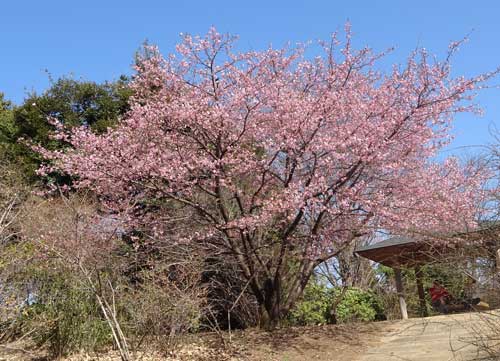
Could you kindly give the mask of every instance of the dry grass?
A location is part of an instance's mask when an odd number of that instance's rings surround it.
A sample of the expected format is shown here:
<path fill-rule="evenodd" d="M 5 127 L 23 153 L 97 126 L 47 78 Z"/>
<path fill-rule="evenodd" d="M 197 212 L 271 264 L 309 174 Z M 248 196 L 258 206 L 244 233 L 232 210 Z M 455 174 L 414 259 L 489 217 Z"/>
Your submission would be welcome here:
<path fill-rule="evenodd" d="M 229 334 L 204 333 L 186 336 L 183 342 L 176 350 L 164 355 L 152 350 L 137 353 L 134 359 L 138 361 L 263 361 L 296 361 L 313 360 L 324 361 L 336 359 L 341 360 L 354 360 L 363 353 L 366 347 L 377 342 L 378 338 L 378 332 L 386 322 L 380 323 L 356 324 L 333 326 L 291 327 L 269 332 L 254 329 L 233 332 L 231 336 L 231 343 L 228 342 Z M 45 360 L 45 354 L 41 351 L 34 352 L 29 350 L 29 345 L 9 344 L 0 346 L 0 360 L 19 361 L 40 361 Z M 119 353 L 111 351 L 97 355 L 80 354 L 69 357 L 64 361 L 120 361 Z"/>

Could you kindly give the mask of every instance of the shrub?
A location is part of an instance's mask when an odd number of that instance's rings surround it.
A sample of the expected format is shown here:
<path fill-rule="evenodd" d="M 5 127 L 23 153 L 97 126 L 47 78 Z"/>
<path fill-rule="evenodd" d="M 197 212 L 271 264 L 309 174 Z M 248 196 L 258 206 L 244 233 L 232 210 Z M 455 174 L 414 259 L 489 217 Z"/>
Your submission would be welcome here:
<path fill-rule="evenodd" d="M 337 321 L 341 322 L 358 321 L 373 321 L 379 319 L 383 313 L 383 308 L 381 302 L 375 294 L 370 291 L 366 291 L 356 288 L 351 288 L 345 291 L 343 297 L 341 294 L 341 290 L 337 289 L 333 290 L 334 297 L 342 297 L 336 308 L 334 311 Z"/>
<path fill-rule="evenodd" d="M 290 324 L 299 325 L 324 324 L 328 323 L 362 321 L 373 321 L 382 318 L 383 312 L 383 307 L 381 302 L 377 296 L 371 291 L 366 291 L 356 288 L 349 288 L 343 291 L 339 288 L 330 288 L 323 284 L 315 280 L 306 287 L 302 300 L 294 307 L 290 314 L 289 320 Z"/>
<path fill-rule="evenodd" d="M 200 286 L 199 280 L 200 274 L 194 261 L 185 266 L 177 265 L 175 270 L 171 267 L 158 267 L 152 270 L 146 270 L 140 273 L 141 281 L 140 283 L 119 293 L 126 315 L 122 323 L 127 334 L 141 342 L 153 341 L 158 350 L 166 353 L 175 347 L 180 336 L 190 332 L 196 332 L 200 327 L 200 321 L 206 306 L 206 293 L 204 288 Z"/>
<path fill-rule="evenodd" d="M 323 324 L 327 323 L 329 310 L 331 305 L 331 293 L 326 286 L 317 282 L 311 282 L 305 289 L 302 300 L 296 304 L 290 314 L 289 318 L 290 324 L 299 325 Z"/>
<path fill-rule="evenodd" d="M 17 321 L 25 333 L 31 331 L 32 338 L 36 345 L 46 347 L 51 355 L 57 357 L 69 354 L 82 349 L 89 350 L 95 350 L 100 349 L 111 343 L 111 333 L 109 328 L 102 316 L 93 294 L 79 279 L 59 265 L 57 271 L 52 271 L 48 268 L 35 270 L 36 273 L 32 279 L 34 291 L 31 299 L 25 305 Z"/>

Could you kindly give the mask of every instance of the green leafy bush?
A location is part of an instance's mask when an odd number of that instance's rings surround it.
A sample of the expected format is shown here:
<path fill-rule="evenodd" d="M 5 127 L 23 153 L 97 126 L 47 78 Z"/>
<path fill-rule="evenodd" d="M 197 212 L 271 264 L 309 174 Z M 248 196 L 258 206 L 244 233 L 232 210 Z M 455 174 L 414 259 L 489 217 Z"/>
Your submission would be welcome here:
<path fill-rule="evenodd" d="M 373 321 L 379 318 L 383 314 L 383 310 L 381 302 L 375 294 L 370 291 L 366 291 L 356 288 L 349 288 L 341 297 L 341 291 L 338 289 L 334 289 L 332 293 L 334 298 L 343 297 L 334 311 L 337 321 L 341 322 L 358 321 Z"/>
<path fill-rule="evenodd" d="M 300 325 L 323 324 L 327 323 L 328 317 L 328 313 L 331 307 L 332 300 L 331 299 L 331 291 L 325 286 L 317 282 L 311 282 L 305 289 L 301 302 L 297 303 L 289 315 L 289 323 L 296 325 Z"/>
<path fill-rule="evenodd" d="M 289 323 L 296 325 L 301 325 L 322 324 L 340 322 L 365 321 L 373 321 L 382 318 L 383 312 L 382 303 L 374 293 L 370 291 L 366 291 L 356 288 L 349 288 L 343 292 L 338 288 L 330 288 L 323 284 L 317 281 L 312 281 L 306 288 L 304 292 L 303 298 L 292 310 L 289 317 Z"/>
<path fill-rule="evenodd" d="M 108 325 L 101 315 L 99 307 L 92 292 L 80 281 L 68 274 L 42 272 L 38 276 L 37 288 L 31 304 L 24 307 L 20 316 L 19 321 L 25 331 L 32 331 L 32 339 L 38 345 L 45 345 L 52 356 L 59 357 L 81 349 L 90 350 L 97 350 L 111 343 L 111 333 Z"/>

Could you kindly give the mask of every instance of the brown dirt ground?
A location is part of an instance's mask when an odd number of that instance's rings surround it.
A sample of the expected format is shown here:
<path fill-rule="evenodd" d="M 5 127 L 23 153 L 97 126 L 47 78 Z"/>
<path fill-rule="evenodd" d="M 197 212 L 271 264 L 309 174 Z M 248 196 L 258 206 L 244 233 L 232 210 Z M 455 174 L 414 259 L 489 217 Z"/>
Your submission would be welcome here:
<path fill-rule="evenodd" d="M 170 355 L 166 356 L 153 352 L 138 355 L 137 360 L 146 361 L 333 361 L 337 360 L 354 361 L 360 357 L 368 347 L 377 344 L 382 329 L 387 329 L 388 322 L 316 326 L 304 327 L 290 327 L 270 332 L 254 329 L 242 331 L 235 331 L 230 335 L 226 333 L 219 335 L 212 333 L 199 334 L 189 340 L 184 340 L 183 345 Z M 46 361 L 43 351 L 29 351 L 29 345 L 16 343 L 0 345 L 0 361 Z M 103 354 L 95 355 L 74 355 L 64 361 L 119 361 L 119 357 L 114 351 Z"/>
<path fill-rule="evenodd" d="M 296 327 L 279 330 L 272 333 L 267 333 L 260 331 L 246 331 L 234 337 L 236 343 L 242 345 L 242 349 L 246 352 L 246 360 L 259 361 L 316 361 L 355 360 L 364 353 L 367 347 L 378 342 L 382 323 L 370 323 L 366 324 L 351 324 L 335 326 L 331 325 L 310 327 Z"/>

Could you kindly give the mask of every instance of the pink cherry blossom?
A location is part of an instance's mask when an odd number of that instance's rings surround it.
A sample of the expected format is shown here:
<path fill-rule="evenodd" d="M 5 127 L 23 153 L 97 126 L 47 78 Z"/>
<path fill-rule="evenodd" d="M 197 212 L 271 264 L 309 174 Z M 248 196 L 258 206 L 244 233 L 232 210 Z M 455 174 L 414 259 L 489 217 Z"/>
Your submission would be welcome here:
<path fill-rule="evenodd" d="M 462 166 L 453 158 L 440 163 L 433 161 L 438 153 L 451 139 L 450 130 L 455 114 L 477 110 L 471 100 L 476 89 L 495 73 L 469 78 L 451 78 L 449 59 L 460 43 L 453 45 L 446 61 L 436 61 L 423 50 L 413 52 L 405 63 L 384 74 L 375 68 L 376 61 L 386 54 L 375 54 L 368 47 L 357 51 L 351 46 L 349 30 L 343 46 L 334 34 L 330 42 L 322 42 L 323 55 L 308 57 L 306 47 L 233 52 L 234 37 L 222 35 L 211 29 L 206 37 L 184 35 L 175 55 L 163 58 L 157 48 L 150 48 L 137 65 L 130 111 L 117 127 L 102 135 L 95 135 L 88 128 L 59 129 L 60 136 L 74 146 L 64 152 L 39 151 L 50 161 L 50 165 L 75 177 L 77 186 L 92 188 L 111 212 L 127 212 L 131 226 L 157 230 L 157 237 L 166 237 L 172 242 L 216 241 L 236 259 L 259 302 L 265 303 L 263 279 L 271 279 L 276 285 L 290 257 L 297 258 L 300 270 L 291 276 L 288 297 L 282 301 L 284 311 L 292 305 L 316 265 L 336 255 L 341 248 L 358 237 L 382 230 L 395 233 L 422 233 L 461 230 L 474 225 L 487 174 L 473 165 Z M 177 216 L 173 204 L 192 211 L 190 218 L 175 222 Z M 153 200 L 158 204 L 157 213 L 138 211 Z"/>

